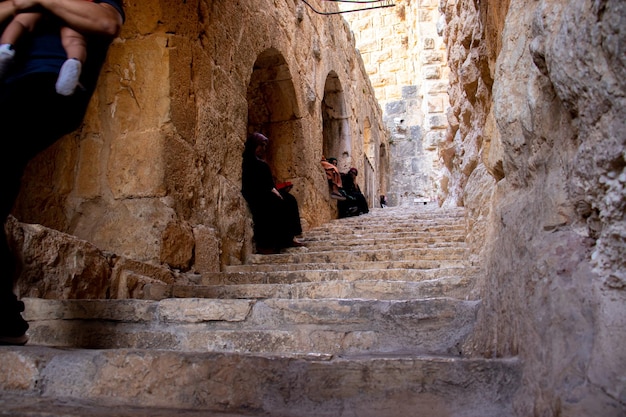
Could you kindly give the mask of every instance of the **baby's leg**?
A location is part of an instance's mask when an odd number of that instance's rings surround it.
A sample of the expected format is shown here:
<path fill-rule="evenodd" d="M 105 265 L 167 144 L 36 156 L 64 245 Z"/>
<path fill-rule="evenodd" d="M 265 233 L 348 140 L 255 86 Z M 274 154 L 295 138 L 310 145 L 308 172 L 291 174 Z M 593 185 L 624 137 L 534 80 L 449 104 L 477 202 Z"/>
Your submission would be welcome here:
<path fill-rule="evenodd" d="M 40 13 L 23 13 L 15 16 L 9 23 L 0 37 L 0 78 L 3 78 L 15 55 L 14 45 L 15 45 L 23 34 L 26 33 L 32 32 L 36 24 L 42 16 Z"/>
<path fill-rule="evenodd" d="M 86 40 L 82 34 L 68 27 L 61 27 L 61 36 L 62 44 L 64 48 L 69 59 L 76 59 L 83 63 L 85 62 L 86 56 Z"/>
<path fill-rule="evenodd" d="M 0 38 L 0 44 L 6 44 L 15 45 L 23 34 L 32 32 L 36 24 L 42 16 L 40 13 L 20 13 L 15 16 L 7 26 Z"/>
<path fill-rule="evenodd" d="M 60 71 L 56 84 L 56 89 L 57 93 L 67 96 L 73 94 L 79 83 L 79 80 L 82 69 L 82 64 L 86 58 L 86 42 L 84 36 L 68 27 L 62 27 L 60 32 L 62 44 L 66 52 L 68 58 L 63 65 Z"/>

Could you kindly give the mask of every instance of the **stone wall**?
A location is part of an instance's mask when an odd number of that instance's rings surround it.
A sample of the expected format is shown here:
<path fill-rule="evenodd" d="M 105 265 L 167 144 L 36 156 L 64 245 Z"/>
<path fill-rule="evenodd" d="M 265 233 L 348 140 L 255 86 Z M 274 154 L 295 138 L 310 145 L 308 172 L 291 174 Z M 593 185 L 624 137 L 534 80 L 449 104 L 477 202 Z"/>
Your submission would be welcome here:
<path fill-rule="evenodd" d="M 394 7 L 347 13 L 344 14 L 355 34 L 356 44 L 362 56 L 377 97 L 384 111 L 385 124 L 391 135 L 390 158 L 390 175 L 387 188 L 380 191 L 386 194 L 390 205 L 409 205 L 425 201 L 434 201 L 438 198 L 441 169 L 437 145 L 443 141 L 448 124 L 446 114 L 448 106 L 447 85 L 448 73 L 443 39 L 438 33 L 439 12 L 437 0 L 423 0 L 416 2 L 397 0 Z M 348 11 L 356 6 L 344 6 Z"/>
<path fill-rule="evenodd" d="M 241 263 L 251 249 L 251 218 L 241 194 L 241 155 L 247 131 L 258 130 L 270 135 L 270 156 L 277 181 L 292 180 L 305 228 L 323 223 L 336 215 L 335 200 L 330 200 L 326 178 L 319 162 L 325 150 L 323 136 L 330 137 L 331 145 L 343 148 L 345 163 L 361 169 L 365 166 L 363 136 L 367 125 L 369 140 L 375 148 L 385 151 L 388 144 L 380 110 L 348 26 L 339 16 L 320 16 L 310 11 L 302 2 L 290 0 L 251 0 L 232 2 L 160 0 L 126 1 L 127 18 L 121 37 L 114 42 L 83 127 L 36 158 L 28 167 L 19 201 L 13 212 L 20 221 L 40 224 L 76 236 L 105 251 L 143 262 L 166 265 L 177 270 L 202 272 L 219 270 L 223 265 Z M 369 188 L 378 186 L 379 178 L 386 178 L 384 152 L 377 152 L 368 164 L 375 174 Z M 329 116 L 324 112 L 327 95 L 341 111 Z M 323 129 L 341 123 L 341 135 L 334 137 Z M 319 8 L 336 6 L 315 2 Z"/>
<path fill-rule="evenodd" d="M 523 383 L 516 396 L 515 407 L 517 416 L 623 416 L 626 412 L 626 350 L 626 256 L 626 4 L 619 0 L 586 1 L 576 0 L 471 1 L 467 0 L 442 0 L 439 5 L 446 18 L 445 34 L 451 71 L 450 101 L 450 127 L 442 153 L 448 171 L 444 180 L 445 204 L 464 205 L 468 210 L 468 225 L 475 264 L 483 266 L 485 280 L 477 284 L 476 295 L 483 300 L 473 338 L 465 345 L 465 353 L 490 357 L 519 355 L 524 364 Z"/>

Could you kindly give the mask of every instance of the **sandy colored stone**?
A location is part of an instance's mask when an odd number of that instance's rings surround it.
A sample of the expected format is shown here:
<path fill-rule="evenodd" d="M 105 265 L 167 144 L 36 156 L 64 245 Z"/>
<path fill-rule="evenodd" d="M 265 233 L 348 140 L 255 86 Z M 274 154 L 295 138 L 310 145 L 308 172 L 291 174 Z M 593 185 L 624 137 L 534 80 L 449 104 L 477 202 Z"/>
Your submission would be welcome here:
<path fill-rule="evenodd" d="M 36 297 L 58 299 L 91 298 L 104 298 L 110 289 L 111 259 L 93 245 L 69 235 L 38 225 L 32 225 L 19 223 L 12 217 L 7 223 L 10 240 L 18 259 L 19 278 L 17 282 L 17 293 L 22 297 Z"/>
<path fill-rule="evenodd" d="M 262 130 L 275 142 L 270 158 L 277 180 L 293 182 L 304 227 L 316 226 L 336 215 L 335 202 L 329 198 L 325 176 L 318 163 L 323 153 L 322 101 L 327 77 L 334 73 L 341 85 L 341 101 L 345 110 L 342 142 L 347 149 L 346 165 L 364 169 L 363 140 L 360 134 L 364 120 L 369 120 L 376 149 L 388 147 L 381 111 L 347 25 L 341 17 L 318 16 L 302 5 L 264 0 L 218 5 L 195 0 L 184 2 L 151 0 L 139 5 L 125 4 L 127 17 L 121 36 L 113 42 L 82 129 L 70 140 L 66 139 L 40 157 L 46 164 L 33 164 L 24 184 L 32 184 L 17 203 L 17 217 L 33 223 L 41 223 L 92 242 L 102 249 L 144 262 L 161 263 L 161 255 L 173 248 L 162 238 L 169 224 L 188 224 L 191 228 L 206 227 L 216 231 L 217 245 L 206 246 L 202 261 L 219 259 L 219 266 L 241 263 L 253 249 L 250 214 L 241 194 L 241 155 L 246 134 L 249 129 Z M 360 178 L 369 195 L 376 196 L 388 167 L 388 153 L 370 158 L 375 174 L 367 184 Z M 63 187 L 36 188 L 52 166 L 58 167 L 54 180 Z M 184 259 L 164 260 L 183 269 L 194 267 L 186 249 Z M 263 94 L 261 85 L 269 87 Z"/>

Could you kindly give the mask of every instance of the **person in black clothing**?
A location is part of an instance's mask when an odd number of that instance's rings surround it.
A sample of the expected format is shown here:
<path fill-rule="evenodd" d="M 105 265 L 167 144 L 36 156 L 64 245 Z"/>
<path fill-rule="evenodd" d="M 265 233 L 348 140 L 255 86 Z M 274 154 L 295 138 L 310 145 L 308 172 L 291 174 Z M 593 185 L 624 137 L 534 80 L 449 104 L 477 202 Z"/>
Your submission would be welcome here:
<path fill-rule="evenodd" d="M 242 193 L 251 211 L 254 225 L 254 236 L 257 252 L 264 254 L 278 253 L 282 248 L 304 246 L 294 238 L 302 233 L 298 204 L 294 196 L 288 192 L 291 183 L 279 192 L 274 182 L 270 167 L 264 159 L 269 139 L 260 133 L 253 133 L 248 136 L 243 154 L 242 169 Z"/>
<path fill-rule="evenodd" d="M 0 218 L 3 224 L 11 211 L 19 192 L 22 174 L 29 161 L 64 135 L 74 131 L 81 124 L 111 40 L 119 34 L 124 18 L 122 0 L 99 0 L 87 1 L 65 0 L 13 0 L 0 2 L 0 22 L 7 23 L 14 15 L 34 10 L 45 14 L 46 18 L 21 44 L 14 61 L 0 84 L 0 123 L 2 127 L 2 151 L 0 155 Z M 24 305 L 13 292 L 16 261 L 8 246 L 4 227 L 0 227 L 0 344 L 22 345 L 27 342 L 26 332 L 28 325 L 21 315 Z M 55 84 L 61 68 L 67 57 L 60 36 L 61 26 L 68 26 L 88 37 L 88 52 L 81 76 L 81 86 L 71 95 L 60 95 L 55 90 Z"/>
<path fill-rule="evenodd" d="M 347 174 L 342 174 L 342 180 L 343 188 L 348 198 L 344 201 L 338 201 L 339 218 L 346 217 L 355 216 L 368 213 L 369 211 L 368 204 L 357 183 L 356 184 L 356 179 L 358 172 L 356 168 L 350 168 Z"/>

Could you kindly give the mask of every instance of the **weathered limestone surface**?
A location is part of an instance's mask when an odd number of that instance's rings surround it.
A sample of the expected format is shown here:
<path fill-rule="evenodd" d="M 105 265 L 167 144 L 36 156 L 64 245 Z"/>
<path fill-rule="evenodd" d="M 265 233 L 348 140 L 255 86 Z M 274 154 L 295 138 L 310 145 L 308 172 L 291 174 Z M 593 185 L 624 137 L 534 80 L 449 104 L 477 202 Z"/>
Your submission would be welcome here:
<path fill-rule="evenodd" d="M 588 2 L 575 0 L 484 2 L 441 0 L 440 7 L 446 17 L 445 33 L 451 70 L 449 135 L 441 153 L 449 170 L 444 185 L 446 205 L 465 205 L 469 212 L 470 242 L 476 263 L 484 267 L 486 280 L 478 285 L 478 294 L 483 302 L 475 332 L 465 348 L 477 355 L 494 356 L 518 355 L 525 363 L 522 387 L 516 395 L 515 406 L 518 416 L 622 416 L 626 409 L 626 355 L 623 348 L 626 337 L 626 257 L 626 153 L 626 3 L 616 0 Z"/>
<path fill-rule="evenodd" d="M 11 217 L 7 223 L 8 236 L 11 236 L 13 246 L 19 258 L 20 272 L 20 279 L 18 283 L 18 294 L 22 297 L 35 297 L 59 299 L 76 298 L 106 298 L 109 292 L 113 260 L 110 256 L 102 252 L 88 242 L 72 238 L 60 232 L 37 225 L 21 224 Z"/>
<path fill-rule="evenodd" d="M 149 0 L 140 2 L 125 2 L 127 17 L 121 37 L 114 42 L 83 127 L 38 156 L 29 166 L 14 214 L 21 222 L 42 224 L 88 241 L 103 250 L 137 261 L 161 264 L 184 271 L 210 272 L 219 270 L 223 264 L 240 264 L 251 251 L 251 222 L 246 203 L 241 196 L 241 155 L 247 131 L 255 129 L 267 132 L 273 142 L 270 158 L 278 181 L 292 180 L 305 229 L 319 224 L 335 216 L 335 201 L 330 199 L 324 173 L 319 162 L 323 153 L 323 105 L 329 76 L 333 81 L 336 103 L 344 110 L 339 114 L 343 136 L 330 139 L 344 142 L 347 164 L 364 169 L 363 125 L 367 122 L 373 147 L 387 146 L 381 113 L 348 27 L 342 18 L 316 15 L 300 2 L 260 0 L 236 2 Z M 376 188 L 387 167 L 376 154 L 368 163 L 373 174 L 369 180 Z"/>
<path fill-rule="evenodd" d="M 460 417 L 499 417 L 512 415 L 512 397 L 520 383 L 520 361 L 516 358 L 466 358 L 461 345 L 472 331 L 481 302 L 466 299 L 477 270 L 467 267 L 464 209 L 423 206 L 373 209 L 366 215 L 342 219 L 308 230 L 303 237 L 308 246 L 288 249 L 282 254 L 250 256 L 246 265 L 230 265 L 227 271 L 202 274 L 186 273 L 187 285 L 129 260 L 118 260 L 114 267 L 126 271 L 127 282 L 139 275 L 159 281 L 172 291 L 169 296 L 152 293 L 139 283 L 133 290 L 134 299 L 102 300 L 56 300 L 24 297 L 25 317 L 30 323 L 28 346 L 0 347 L 0 404 L 4 412 L 18 417 L 44 414 L 52 416 L 116 415 L 125 416 L 194 415 L 212 416 L 221 411 L 250 416 L 392 417 L 422 415 Z M 386 249 L 395 244 L 398 254 Z"/>

